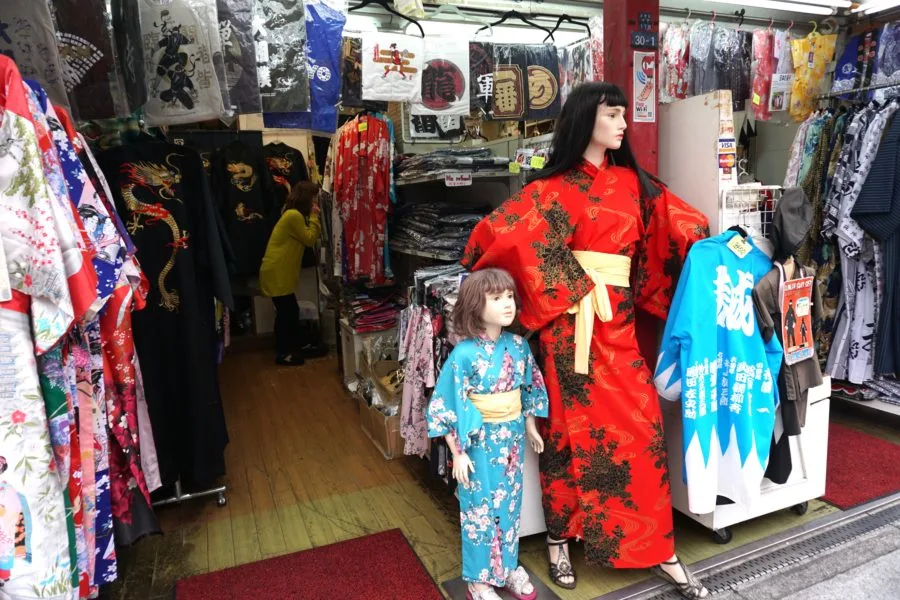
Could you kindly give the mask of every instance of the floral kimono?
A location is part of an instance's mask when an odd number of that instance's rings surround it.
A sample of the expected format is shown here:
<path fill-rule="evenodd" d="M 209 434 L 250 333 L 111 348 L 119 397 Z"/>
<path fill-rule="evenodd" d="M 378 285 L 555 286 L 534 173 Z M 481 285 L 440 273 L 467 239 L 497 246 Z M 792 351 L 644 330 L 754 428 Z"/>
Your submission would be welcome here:
<path fill-rule="evenodd" d="M 34 355 L 44 353 L 57 344 L 71 325 L 74 313 L 66 279 L 69 271 L 64 258 L 72 257 L 75 266 L 81 258 L 80 252 L 60 248 L 52 194 L 43 173 L 39 147 L 22 78 L 11 59 L 0 55 L 0 88 L 4 89 L 0 125 L 0 203 L 0 234 L 4 259 L 0 271 L 9 273 L 9 286 L 0 285 L 0 358 L 0 424 L 0 501 L 5 511 L 15 513 L 18 526 L 13 536 L 0 534 L 0 575 L 4 597 L 64 599 L 72 596 L 71 567 L 63 490 L 50 442 L 50 431 Z"/>
<path fill-rule="evenodd" d="M 519 522 L 522 500 L 526 416 L 546 417 L 548 409 L 546 386 L 526 341 L 521 337 L 503 332 L 496 342 L 482 338 L 464 340 L 457 345 L 443 367 L 428 407 L 428 429 L 430 437 L 453 436 L 461 452 L 467 453 L 474 466 L 469 483 L 458 487 L 462 536 L 463 580 L 504 587 L 507 577 L 518 567 Z M 521 415 L 508 422 L 486 422 L 470 398 L 470 394 L 498 394 L 519 389 L 521 396 Z"/>

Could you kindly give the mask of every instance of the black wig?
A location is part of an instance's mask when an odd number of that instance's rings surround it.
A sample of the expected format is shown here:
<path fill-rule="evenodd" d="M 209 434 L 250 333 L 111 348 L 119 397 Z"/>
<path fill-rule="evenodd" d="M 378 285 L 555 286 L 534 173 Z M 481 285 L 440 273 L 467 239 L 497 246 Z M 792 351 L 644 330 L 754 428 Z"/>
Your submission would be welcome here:
<path fill-rule="evenodd" d="M 531 181 L 564 173 L 577 166 L 580 162 L 591 140 L 598 106 L 602 104 L 612 107 L 628 107 L 627 99 L 622 89 L 613 84 L 605 82 L 580 83 L 569 95 L 557 121 L 549 158 L 544 168 L 532 175 Z M 642 199 L 654 199 L 661 193 L 660 181 L 640 168 L 631 150 L 627 134 L 618 150 L 608 150 L 607 159 L 611 165 L 630 168 L 637 174 L 640 184 Z"/>

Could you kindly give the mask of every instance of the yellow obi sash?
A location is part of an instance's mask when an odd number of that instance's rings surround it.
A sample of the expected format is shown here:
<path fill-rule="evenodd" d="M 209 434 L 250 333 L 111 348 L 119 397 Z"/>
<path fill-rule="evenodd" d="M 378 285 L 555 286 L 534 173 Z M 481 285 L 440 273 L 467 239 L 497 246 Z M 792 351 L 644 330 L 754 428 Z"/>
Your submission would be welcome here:
<path fill-rule="evenodd" d="M 501 423 L 511 421 L 517 419 L 521 416 L 522 408 L 520 387 L 508 392 L 492 394 L 483 394 L 469 393 L 469 398 L 482 415 L 484 422 L 491 423 Z"/>
<path fill-rule="evenodd" d="M 614 315 L 607 286 L 630 287 L 631 257 L 588 251 L 572 251 L 576 259 L 595 284 L 594 289 L 568 310 L 568 314 L 576 314 L 575 347 L 575 373 L 588 374 L 590 346 L 593 331 L 595 314 L 602 322 L 609 322 Z"/>

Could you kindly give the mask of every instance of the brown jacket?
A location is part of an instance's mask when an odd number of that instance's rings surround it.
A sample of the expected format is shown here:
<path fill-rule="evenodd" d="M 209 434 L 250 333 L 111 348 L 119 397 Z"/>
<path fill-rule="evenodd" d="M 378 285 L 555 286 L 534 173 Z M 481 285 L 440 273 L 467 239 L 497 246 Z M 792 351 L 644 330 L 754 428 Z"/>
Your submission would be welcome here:
<path fill-rule="evenodd" d="M 785 431 L 788 435 L 799 435 L 806 419 L 807 399 L 807 390 L 822 383 L 822 373 L 815 354 L 813 357 L 790 366 L 783 361 L 778 380 L 778 386 Z M 764 340 L 768 342 L 774 334 L 782 343 L 782 317 L 780 303 L 781 270 L 776 266 L 758 282 L 752 293 L 752 297 L 759 327 Z M 815 329 L 822 318 L 822 301 L 818 286 L 814 284 L 812 302 L 812 322 Z M 810 276 L 814 274 L 811 269 L 801 266 L 797 263 L 794 279 Z M 813 332 L 809 332 L 809 338 L 814 339 Z"/>

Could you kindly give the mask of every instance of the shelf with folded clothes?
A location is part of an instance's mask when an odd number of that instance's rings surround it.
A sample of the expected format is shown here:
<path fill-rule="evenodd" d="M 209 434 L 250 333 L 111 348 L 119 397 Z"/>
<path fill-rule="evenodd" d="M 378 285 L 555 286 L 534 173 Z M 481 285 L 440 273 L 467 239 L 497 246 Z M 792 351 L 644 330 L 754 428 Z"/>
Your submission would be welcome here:
<path fill-rule="evenodd" d="M 444 261 L 456 261 L 461 258 L 461 254 L 447 251 L 448 252 L 442 252 L 422 250 L 408 247 L 397 243 L 391 243 L 390 246 L 391 250 L 403 254 Z"/>
<path fill-rule="evenodd" d="M 470 175 L 473 179 L 480 178 L 503 178 L 518 177 L 518 175 L 511 173 L 508 169 L 494 169 L 481 171 L 458 168 L 442 169 L 442 170 L 416 177 L 404 179 L 398 177 L 396 180 L 396 185 L 400 186 L 444 181 L 446 176 L 459 174 Z"/>

